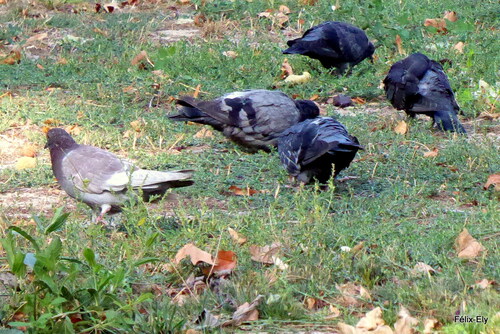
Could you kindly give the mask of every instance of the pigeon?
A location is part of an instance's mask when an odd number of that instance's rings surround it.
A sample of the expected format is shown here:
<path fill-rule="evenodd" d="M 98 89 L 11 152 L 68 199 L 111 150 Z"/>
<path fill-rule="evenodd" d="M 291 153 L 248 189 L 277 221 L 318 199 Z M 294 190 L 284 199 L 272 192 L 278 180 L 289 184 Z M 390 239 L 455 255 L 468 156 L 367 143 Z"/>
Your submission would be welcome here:
<path fill-rule="evenodd" d="M 415 53 L 402 60 L 397 62 L 390 68 L 389 72 L 383 82 L 387 98 L 396 109 L 405 111 L 410 117 L 414 118 L 417 112 L 432 117 L 434 122 L 440 130 L 456 132 L 462 134 L 467 134 L 459 120 L 457 114 L 460 109 L 443 68 L 440 63 L 430 59 L 422 53 Z"/>
<path fill-rule="evenodd" d="M 147 170 L 138 168 L 131 163 L 118 157 L 111 153 L 96 147 L 77 144 L 73 138 L 62 128 L 53 128 L 47 132 L 47 146 L 50 152 L 53 173 L 61 187 L 68 195 L 83 202 L 95 210 L 101 209 L 97 221 L 101 221 L 106 213 L 110 211 L 115 212 L 129 200 L 137 196 L 138 191 L 146 200 L 152 195 L 162 195 L 170 188 L 188 186 L 192 184 L 192 170 L 171 171 L 173 172 Z"/>
<path fill-rule="evenodd" d="M 181 97 L 176 101 L 179 108 L 179 114 L 167 116 L 174 121 L 189 121 L 209 125 L 233 141 L 253 151 L 261 149 L 269 152 L 271 147 L 276 145 L 277 138 L 284 130 L 297 123 L 306 119 L 317 117 L 320 110 L 314 102 L 309 100 L 293 100 L 281 91 L 259 90 L 248 90 L 229 93 L 210 101 L 204 101 L 188 96 Z"/>
<path fill-rule="evenodd" d="M 332 175 L 332 168 L 334 168 L 334 178 L 338 175 L 340 171 L 348 167 L 359 149 L 363 149 L 356 137 L 349 135 L 345 127 L 341 123 L 330 117 L 317 117 L 319 118 L 306 120 L 291 127 L 282 133 L 278 141 L 278 151 L 280 158 L 282 164 L 288 172 L 300 182 L 307 184 L 316 179 L 321 183 L 326 183 Z"/>
<path fill-rule="evenodd" d="M 369 41 L 367 36 L 363 30 L 345 22 L 326 21 L 306 31 L 302 37 L 297 39 L 287 41 L 288 49 L 281 52 L 284 54 L 301 54 L 320 61 L 325 68 L 337 68 L 337 73 L 342 74 L 349 68 L 353 67 L 362 61 L 367 58 L 372 58 L 375 48 L 373 44 Z"/>

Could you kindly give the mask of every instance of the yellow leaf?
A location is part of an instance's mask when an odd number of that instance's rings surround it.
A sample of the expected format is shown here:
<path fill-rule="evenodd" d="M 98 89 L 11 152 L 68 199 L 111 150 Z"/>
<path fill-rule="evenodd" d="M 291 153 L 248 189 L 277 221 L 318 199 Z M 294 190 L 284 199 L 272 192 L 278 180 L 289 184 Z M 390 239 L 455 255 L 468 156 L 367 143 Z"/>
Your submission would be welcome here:
<path fill-rule="evenodd" d="M 193 244 L 192 243 L 188 243 L 179 250 L 176 255 L 174 261 L 175 264 L 179 264 L 181 260 L 187 257 L 190 257 L 192 264 L 195 265 L 200 262 L 204 262 L 211 265 L 215 264 L 213 257 L 208 253 L 200 249 Z"/>
<path fill-rule="evenodd" d="M 431 151 L 425 152 L 423 154 L 424 157 L 436 157 L 438 155 L 439 149 L 435 148 Z"/>
<path fill-rule="evenodd" d="M 408 126 L 406 122 L 404 121 L 400 121 L 396 126 L 394 129 L 394 131 L 395 133 L 403 135 L 407 133 L 408 131 Z"/>
<path fill-rule="evenodd" d="M 230 227 L 228 227 L 228 231 L 232 239 L 240 245 L 244 244 L 247 240 L 248 239 L 242 236 L 235 230 Z"/>
<path fill-rule="evenodd" d="M 35 168 L 37 163 L 36 159 L 32 157 L 28 157 L 24 156 L 24 157 L 19 158 L 16 163 L 15 168 L 16 170 L 20 170 L 25 169 Z"/>
<path fill-rule="evenodd" d="M 395 334 L 412 334 L 416 332 L 414 328 L 419 322 L 416 318 L 412 317 L 409 312 L 405 307 L 401 306 L 400 310 L 398 314 L 398 319 L 395 324 L 394 326 L 395 330 Z"/>
<path fill-rule="evenodd" d="M 285 83 L 294 84 L 301 84 L 306 82 L 310 80 L 311 78 L 311 76 L 309 72 L 304 72 L 300 75 L 297 75 L 293 74 L 286 77 L 284 81 Z"/>
<path fill-rule="evenodd" d="M 456 240 L 456 250 L 458 254 L 458 257 L 463 258 L 470 259 L 476 257 L 486 250 L 476 239 L 471 236 L 466 228 L 459 234 Z"/>

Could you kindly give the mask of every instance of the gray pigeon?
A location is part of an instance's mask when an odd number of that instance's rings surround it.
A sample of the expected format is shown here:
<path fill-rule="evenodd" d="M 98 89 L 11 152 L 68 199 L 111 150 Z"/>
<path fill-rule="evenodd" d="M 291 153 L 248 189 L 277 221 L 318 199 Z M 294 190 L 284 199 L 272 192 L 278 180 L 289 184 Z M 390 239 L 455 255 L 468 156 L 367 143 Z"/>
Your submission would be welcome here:
<path fill-rule="evenodd" d="M 262 149 L 269 152 L 271 146 L 275 146 L 278 136 L 289 127 L 303 120 L 319 116 L 319 109 L 315 103 L 309 100 L 293 100 L 281 91 L 260 90 L 248 90 L 230 93 L 210 101 L 203 101 L 187 96 L 180 97 L 177 101 L 179 108 L 179 114 L 169 115 L 169 118 L 175 121 L 190 121 L 212 126 L 216 130 L 220 131 L 228 138 L 245 147 L 255 150 Z"/>
<path fill-rule="evenodd" d="M 395 108 L 399 110 L 404 110 L 412 118 L 418 113 L 424 114 L 433 118 L 434 122 L 441 131 L 450 131 L 465 134 L 466 132 L 459 120 L 457 114 L 460 109 L 456 101 L 447 77 L 443 70 L 442 66 L 438 62 L 431 60 L 423 54 L 419 53 L 415 53 L 404 59 L 395 63 L 384 80 L 384 86 L 387 97 Z"/>
<path fill-rule="evenodd" d="M 133 197 L 137 196 L 137 191 L 141 192 L 145 199 L 153 195 L 163 195 L 168 188 L 188 186 L 192 184 L 192 171 L 187 170 L 170 172 L 146 170 L 135 167 L 132 163 L 121 159 L 111 153 L 96 147 L 77 144 L 67 132 L 60 128 L 53 128 L 47 132 L 47 146 L 50 151 L 53 172 L 62 189 L 70 196 L 85 203 L 95 210 L 101 209 L 97 221 L 102 220 L 104 215 L 110 210 L 119 211 L 121 206 Z M 134 192 L 128 192 L 129 188 Z"/>
<path fill-rule="evenodd" d="M 367 36 L 363 30 L 345 22 L 326 21 L 306 31 L 302 37 L 287 42 L 289 48 L 283 51 L 284 54 L 301 54 L 320 61 L 325 68 L 337 68 L 338 73 L 343 74 L 350 66 L 351 68 L 367 58 L 371 58 L 375 50 L 374 45 L 369 41 Z"/>
<path fill-rule="evenodd" d="M 359 149 L 364 149 L 360 145 L 356 137 L 349 135 L 346 129 L 341 123 L 330 117 L 319 117 L 319 118 L 307 120 L 297 124 L 284 131 L 278 141 L 278 151 L 282 164 L 290 175 L 294 176 L 297 180 L 306 184 L 316 179 L 321 183 L 326 183 L 332 174 L 332 168 L 334 168 L 334 178 L 338 175 L 340 171 L 348 167 Z"/>

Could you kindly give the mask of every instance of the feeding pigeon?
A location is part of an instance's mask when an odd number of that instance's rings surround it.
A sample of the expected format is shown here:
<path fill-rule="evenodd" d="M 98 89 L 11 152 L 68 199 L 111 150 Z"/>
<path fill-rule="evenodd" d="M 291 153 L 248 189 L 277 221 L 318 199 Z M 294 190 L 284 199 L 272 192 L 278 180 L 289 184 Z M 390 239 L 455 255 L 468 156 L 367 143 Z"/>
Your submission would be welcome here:
<path fill-rule="evenodd" d="M 301 54 L 320 61 L 323 66 L 327 68 L 337 68 L 338 74 L 343 74 L 348 68 L 356 65 L 366 58 L 371 58 L 375 50 L 374 45 L 369 41 L 367 36 L 363 30 L 345 22 L 326 21 L 306 31 L 302 37 L 287 42 L 289 48 L 283 51 L 284 54 Z"/>
<path fill-rule="evenodd" d="M 121 159 L 111 153 L 96 147 L 77 144 L 71 136 L 63 128 L 53 128 L 47 132 L 47 146 L 50 151 L 53 172 L 62 189 L 70 196 L 85 203 L 95 210 L 101 209 L 97 221 L 102 220 L 104 215 L 110 210 L 119 211 L 120 207 L 128 200 L 137 195 L 136 191 L 141 191 L 144 198 L 146 199 L 153 195 L 162 195 L 170 188 L 187 186 L 193 184 L 191 171 L 187 170 L 167 172 L 146 170 L 138 168 L 131 163 Z M 128 192 L 129 188 L 133 190 L 133 194 Z"/>
<path fill-rule="evenodd" d="M 404 59 L 395 63 L 391 68 L 384 81 L 384 85 L 387 97 L 395 108 L 399 110 L 404 110 L 412 118 L 418 113 L 424 114 L 433 118 L 434 122 L 440 130 L 447 131 L 452 131 L 465 134 L 466 132 L 459 120 L 457 114 L 460 109 L 456 101 L 447 77 L 443 70 L 443 67 L 437 62 L 420 53 L 415 53 Z"/>
<path fill-rule="evenodd" d="M 332 163 L 334 170 L 334 175 L 336 178 L 340 171 L 348 167 L 359 149 L 364 149 L 360 145 L 356 137 L 349 135 L 344 125 L 332 118 L 328 117 L 321 117 L 314 119 L 310 119 L 295 125 L 283 132 L 278 141 L 278 151 L 282 164 L 289 173 L 299 181 L 307 184 L 316 178 L 320 183 L 326 183 L 332 174 Z"/>
<path fill-rule="evenodd" d="M 319 116 L 319 109 L 313 101 L 307 100 L 293 100 L 281 91 L 260 90 L 248 90 L 230 93 L 210 101 L 204 101 L 186 96 L 181 97 L 176 101 L 179 107 L 179 114 L 169 115 L 170 119 L 177 121 L 190 121 L 203 124 L 210 125 L 216 130 L 220 131 L 227 137 L 241 145 L 254 150 L 261 149 L 269 152 L 269 146 L 275 146 L 278 136 L 289 127 L 303 120 Z"/>

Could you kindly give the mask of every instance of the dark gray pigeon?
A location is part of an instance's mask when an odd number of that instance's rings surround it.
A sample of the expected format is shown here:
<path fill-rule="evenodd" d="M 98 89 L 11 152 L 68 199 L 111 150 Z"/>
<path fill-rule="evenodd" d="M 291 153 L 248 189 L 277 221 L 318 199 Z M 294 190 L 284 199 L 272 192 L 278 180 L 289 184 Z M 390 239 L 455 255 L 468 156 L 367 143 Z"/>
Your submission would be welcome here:
<path fill-rule="evenodd" d="M 261 149 L 269 151 L 271 146 L 275 146 L 278 136 L 289 127 L 303 120 L 319 116 L 319 109 L 315 103 L 309 100 L 293 100 L 281 91 L 261 90 L 248 90 L 230 93 L 210 101 L 203 101 L 187 96 L 180 97 L 177 101 L 179 109 L 179 114 L 167 116 L 174 121 L 190 121 L 203 124 L 210 125 L 216 130 L 221 131 L 225 136 L 239 144 L 253 150 Z"/>
<path fill-rule="evenodd" d="M 351 68 L 367 58 L 371 58 L 375 50 L 374 45 L 369 41 L 367 36 L 364 31 L 350 24 L 344 22 L 326 21 L 306 31 L 302 37 L 287 42 L 289 48 L 283 51 L 284 54 L 301 54 L 320 61 L 323 66 L 327 68 L 337 68 L 338 73 L 343 74 L 350 66 Z"/>
<path fill-rule="evenodd" d="M 47 132 L 47 146 L 50 151 L 53 172 L 62 189 L 70 196 L 85 203 L 95 210 L 100 210 L 98 221 L 102 220 L 104 215 L 111 210 L 118 211 L 122 205 L 140 192 L 146 199 L 153 195 L 163 195 L 168 188 L 188 186 L 194 183 L 190 179 L 193 172 L 188 170 L 167 172 L 146 170 L 135 167 L 132 163 L 121 159 L 111 153 L 96 147 L 77 144 L 67 132 L 60 128 L 53 128 Z M 127 192 L 130 188 L 134 193 Z"/>
<path fill-rule="evenodd" d="M 282 164 L 291 176 L 293 176 L 299 181 L 307 184 L 315 179 L 322 183 L 326 183 L 332 174 L 332 164 L 334 169 L 334 175 L 336 178 L 340 171 L 348 167 L 359 149 L 362 149 L 356 137 L 349 135 L 346 129 L 341 123 L 330 117 L 319 117 L 319 118 L 307 120 L 297 124 L 284 131 L 278 141 L 278 151 Z"/>
<path fill-rule="evenodd" d="M 410 117 L 414 118 L 417 113 L 424 114 L 433 118 L 434 122 L 441 131 L 450 131 L 465 134 L 466 132 L 459 120 L 457 114 L 460 109 L 456 101 L 447 77 L 443 70 L 442 66 L 438 62 L 431 60 L 423 54 L 419 53 L 414 53 L 408 57 L 395 63 L 390 70 L 383 82 L 387 97 L 395 108 L 399 110 L 404 110 Z"/>

